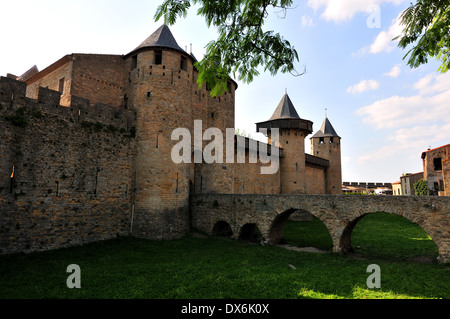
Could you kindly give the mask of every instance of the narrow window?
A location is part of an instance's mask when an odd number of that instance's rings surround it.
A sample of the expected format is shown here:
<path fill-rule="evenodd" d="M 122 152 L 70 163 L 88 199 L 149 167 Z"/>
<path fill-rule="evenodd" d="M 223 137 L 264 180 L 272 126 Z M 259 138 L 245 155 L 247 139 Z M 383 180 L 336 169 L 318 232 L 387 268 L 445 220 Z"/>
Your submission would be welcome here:
<path fill-rule="evenodd" d="M 158 65 L 162 64 L 162 51 L 160 50 L 156 50 L 154 51 L 155 55 L 155 64 Z"/>
<path fill-rule="evenodd" d="M 159 148 L 159 132 L 157 133 L 156 142 L 156 148 Z"/>
<path fill-rule="evenodd" d="M 94 195 L 97 196 L 98 180 L 98 175 L 100 170 L 97 166 L 96 170 L 95 183 Z"/>
<path fill-rule="evenodd" d="M 333 143 L 334 142 L 333 137 L 330 137 L 330 143 Z"/>
<path fill-rule="evenodd" d="M 296 172 L 298 172 L 298 162 L 296 162 Z"/>
<path fill-rule="evenodd" d="M 13 90 L 11 94 L 10 106 L 12 109 L 13 106 L 15 93 Z"/>
<path fill-rule="evenodd" d="M 442 170 L 442 158 L 434 158 L 433 163 L 434 161 L 434 170 Z"/>
<path fill-rule="evenodd" d="M 211 118 L 214 118 L 215 117 L 215 113 L 213 111 L 211 114 Z"/>
<path fill-rule="evenodd" d="M 182 56 L 181 55 L 180 68 L 181 69 L 185 71 L 187 71 L 187 61 L 186 57 Z"/>
<path fill-rule="evenodd" d="M 151 92 L 147 92 L 147 98 L 150 98 L 151 96 Z"/>
<path fill-rule="evenodd" d="M 126 93 L 124 96 L 124 108 L 127 109 L 128 109 L 128 97 Z"/>
<path fill-rule="evenodd" d="M 132 55 L 130 70 L 135 70 L 133 69 L 137 68 L 137 55 L 134 55 L 133 57 Z"/>
<path fill-rule="evenodd" d="M 15 165 L 13 165 L 12 170 L 12 172 L 10 178 L 10 193 L 13 193 L 14 178 L 15 170 Z"/>
<path fill-rule="evenodd" d="M 59 181 L 56 181 L 56 187 L 57 185 L 56 190 L 56 196 L 59 196 Z"/>
<path fill-rule="evenodd" d="M 180 192 L 179 191 L 178 185 L 179 181 L 179 176 L 177 172 L 176 183 L 176 193 Z"/>
<path fill-rule="evenodd" d="M 59 82 L 59 92 L 62 94 L 64 94 L 64 89 L 65 79 L 64 77 L 60 79 Z"/>
<path fill-rule="evenodd" d="M 324 137 L 320 137 L 319 144 L 324 144 Z"/>

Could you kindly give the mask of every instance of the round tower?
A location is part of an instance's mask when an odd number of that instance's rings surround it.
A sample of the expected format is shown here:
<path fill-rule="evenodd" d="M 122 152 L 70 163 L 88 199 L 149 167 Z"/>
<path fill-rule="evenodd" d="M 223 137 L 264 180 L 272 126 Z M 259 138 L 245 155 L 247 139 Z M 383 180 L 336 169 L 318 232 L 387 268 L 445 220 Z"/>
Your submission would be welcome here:
<path fill-rule="evenodd" d="M 171 141 L 171 133 L 177 128 L 187 128 L 192 133 L 192 117 L 193 57 L 179 47 L 167 25 L 162 25 L 138 47 L 124 57 L 124 107 L 134 109 L 136 113 L 136 150 L 134 168 L 135 191 L 132 224 L 132 232 L 134 236 L 155 239 L 168 239 L 177 238 L 185 235 L 189 229 L 189 203 L 190 171 L 191 165 L 187 163 L 175 164 L 171 157 L 172 148 L 178 141 Z"/>
<path fill-rule="evenodd" d="M 306 194 L 305 167 L 305 157 L 304 140 L 306 136 L 312 133 L 312 122 L 300 118 L 296 110 L 287 93 L 286 93 L 281 100 L 271 118 L 265 122 L 257 123 L 257 132 L 262 128 L 267 129 L 269 144 L 277 144 L 273 140 L 272 131 L 275 127 L 279 129 L 279 142 L 277 146 L 283 149 L 283 154 L 280 159 L 280 168 L 281 194 Z"/>
<path fill-rule="evenodd" d="M 311 154 L 329 160 L 329 166 L 326 172 L 326 194 L 342 194 L 341 156 L 340 143 L 341 138 L 337 134 L 328 118 L 326 116 L 320 130 L 316 134 L 311 137 Z"/>

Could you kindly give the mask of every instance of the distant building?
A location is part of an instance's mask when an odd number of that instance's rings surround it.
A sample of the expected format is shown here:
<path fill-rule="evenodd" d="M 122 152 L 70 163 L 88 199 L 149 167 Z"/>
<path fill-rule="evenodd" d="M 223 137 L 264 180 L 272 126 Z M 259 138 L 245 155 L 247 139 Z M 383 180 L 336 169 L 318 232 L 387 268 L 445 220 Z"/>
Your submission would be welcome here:
<path fill-rule="evenodd" d="M 423 172 L 418 172 L 420 173 L 409 174 L 411 173 L 404 174 L 404 175 L 400 177 L 401 189 L 401 194 L 404 195 L 408 196 L 415 195 L 414 184 L 415 183 L 421 179 L 423 179 Z"/>
<path fill-rule="evenodd" d="M 401 183 L 400 179 L 399 181 L 392 183 L 392 189 L 393 195 L 398 195 L 396 196 L 403 195 L 402 190 Z"/>
<path fill-rule="evenodd" d="M 392 195 L 392 183 L 359 182 L 342 182 L 342 193 L 359 193 L 374 194 L 372 193 L 387 195 Z"/>
<path fill-rule="evenodd" d="M 432 195 L 446 196 L 450 196 L 450 143 L 437 148 L 426 150 L 428 151 L 423 152 L 421 157 L 423 162 L 424 179 L 427 179 L 428 188 L 431 192 Z"/>

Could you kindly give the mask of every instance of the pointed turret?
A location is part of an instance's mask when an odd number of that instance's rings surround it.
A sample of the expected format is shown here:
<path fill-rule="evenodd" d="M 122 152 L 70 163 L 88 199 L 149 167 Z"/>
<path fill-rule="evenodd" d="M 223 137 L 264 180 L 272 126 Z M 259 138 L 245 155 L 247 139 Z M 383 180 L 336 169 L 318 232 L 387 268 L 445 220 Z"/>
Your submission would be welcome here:
<path fill-rule="evenodd" d="M 311 137 L 313 138 L 322 137 L 338 137 L 340 138 L 338 134 L 336 132 L 331 123 L 326 116 L 320 130 L 315 134 Z"/>
<path fill-rule="evenodd" d="M 300 119 L 300 118 L 294 106 L 287 93 L 283 96 L 283 97 L 272 116 L 269 120 L 274 120 L 283 118 L 287 118 Z"/>
<path fill-rule="evenodd" d="M 326 183 L 327 187 L 326 192 L 329 194 L 341 194 L 342 188 L 341 163 L 340 137 L 336 132 L 326 115 L 320 130 L 311 137 L 311 154 L 325 159 L 329 160 L 329 166 L 326 173 Z"/>
<path fill-rule="evenodd" d="M 186 51 L 181 48 L 178 44 L 169 28 L 166 24 L 163 24 L 137 47 L 127 55 L 137 52 L 135 51 L 140 51 L 148 49 L 154 49 L 158 48 L 165 49 L 171 49 L 186 53 Z"/>
<path fill-rule="evenodd" d="M 281 193 L 286 194 L 302 194 L 306 192 L 305 184 L 305 159 L 304 140 L 306 136 L 312 133 L 312 122 L 307 120 L 301 119 L 287 93 L 282 98 L 275 110 L 272 116 L 268 121 L 256 123 L 258 132 L 261 129 L 266 129 L 269 140 L 269 144 L 283 148 L 283 156 L 281 159 L 280 171 L 281 189 Z M 279 136 L 274 135 L 275 129 L 279 129 Z"/>
<path fill-rule="evenodd" d="M 285 93 L 280 102 L 274 112 L 272 116 L 268 121 L 256 123 L 258 132 L 260 128 L 267 129 L 269 133 L 272 128 L 287 129 L 296 129 L 304 131 L 305 136 L 312 133 L 312 122 L 307 120 L 301 119 L 287 93 Z"/>

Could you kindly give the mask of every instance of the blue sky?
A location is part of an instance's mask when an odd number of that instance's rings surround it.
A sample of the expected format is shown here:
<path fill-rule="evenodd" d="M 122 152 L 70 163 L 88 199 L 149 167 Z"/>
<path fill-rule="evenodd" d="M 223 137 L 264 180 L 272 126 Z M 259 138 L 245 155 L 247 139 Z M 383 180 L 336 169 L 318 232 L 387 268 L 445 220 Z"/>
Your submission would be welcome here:
<path fill-rule="evenodd" d="M 270 11 L 264 30 L 273 30 L 284 36 L 297 49 L 299 56 L 298 71 L 306 67 L 307 73 L 299 78 L 286 73 L 273 76 L 264 72 L 250 84 L 240 83 L 236 95 L 236 127 L 259 139 L 254 123 L 269 119 L 286 90 L 301 117 L 314 122 L 314 132 L 320 128 L 327 108 L 328 117 L 342 140 L 343 181 L 396 182 L 402 173 L 422 171 L 421 151 L 450 143 L 450 74 L 437 73 L 438 64 L 435 60 L 412 71 L 403 59 L 406 52 L 399 49 L 391 39 L 401 32 L 396 18 L 409 4 L 410 0 L 295 0 L 294 8 L 287 11 L 286 16 L 279 12 Z M 65 55 L 72 53 L 126 54 L 137 46 L 163 23 L 153 21 L 154 12 L 161 1 L 147 0 L 112 1 L 100 0 L 48 0 L 36 1 L 24 0 L 8 1 L 2 0 L 0 16 L 3 25 L 2 46 L 0 57 L 0 76 L 9 73 L 20 75 L 35 64 L 41 70 Z M 216 30 L 207 28 L 203 18 L 196 15 L 196 9 L 192 8 L 187 17 L 170 27 L 180 47 L 189 49 L 191 43 L 197 59 L 202 58 L 207 43 L 215 38 Z M 309 153 L 309 136 L 305 144 L 305 151 Z"/>

